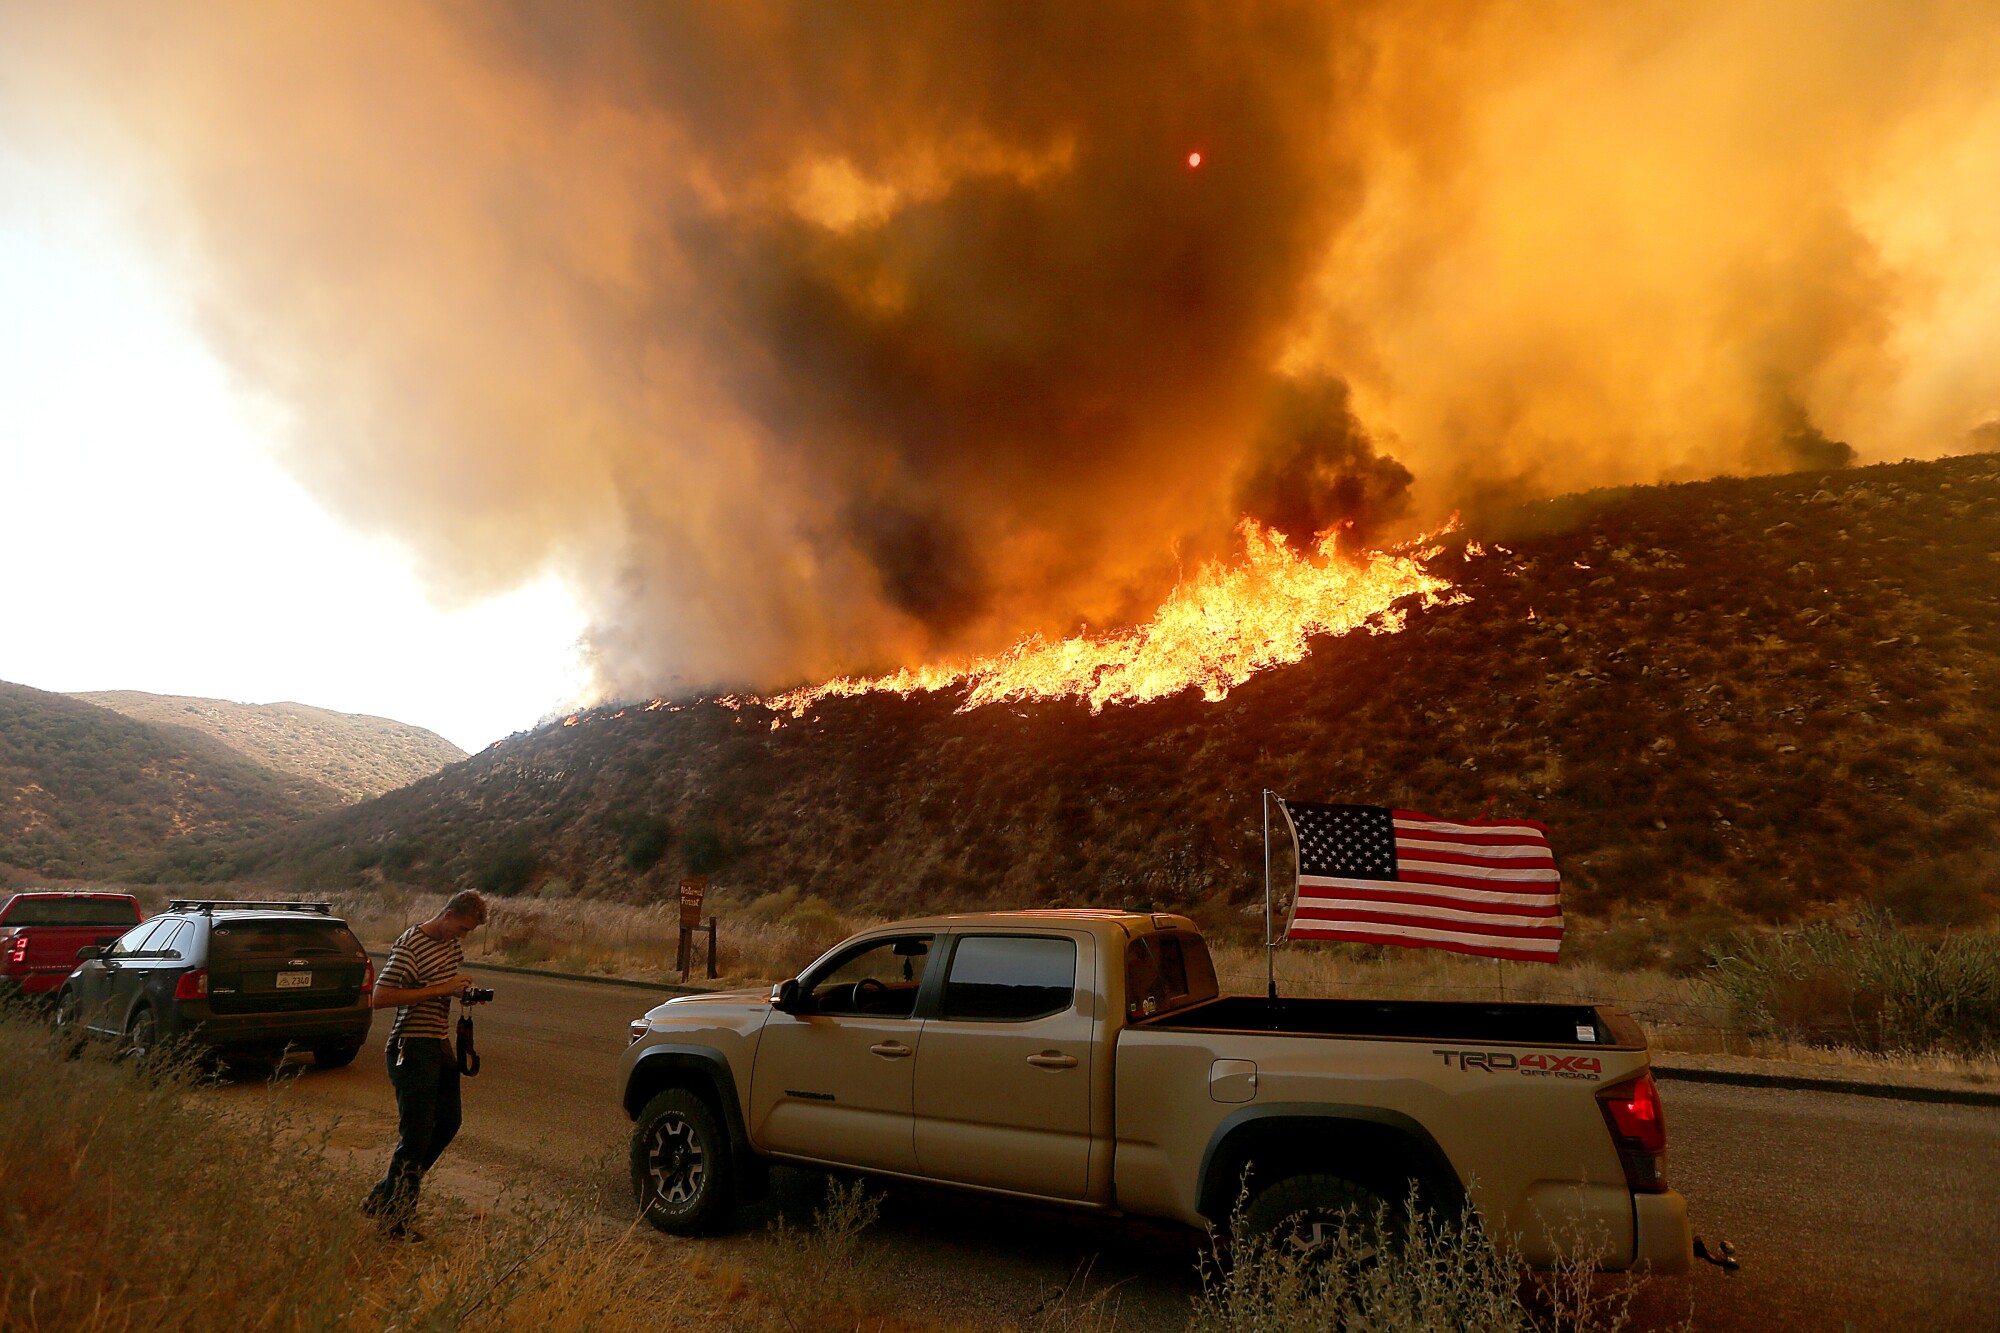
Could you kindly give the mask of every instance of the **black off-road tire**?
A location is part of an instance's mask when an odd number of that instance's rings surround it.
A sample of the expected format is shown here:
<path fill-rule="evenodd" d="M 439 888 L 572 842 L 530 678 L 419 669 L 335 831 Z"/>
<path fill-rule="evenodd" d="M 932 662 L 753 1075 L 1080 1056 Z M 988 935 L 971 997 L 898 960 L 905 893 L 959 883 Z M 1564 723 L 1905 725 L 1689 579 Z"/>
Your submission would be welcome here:
<path fill-rule="evenodd" d="M 53 1021 L 57 1038 L 56 1043 L 57 1049 L 65 1059 L 75 1059 L 84 1051 L 88 1038 L 81 1007 L 73 991 L 65 985 L 58 993 Z"/>
<path fill-rule="evenodd" d="M 315 1044 L 311 1048 L 315 1067 L 321 1069 L 336 1069 L 351 1065 L 364 1045 L 361 1041 L 344 1041 L 340 1042 Z"/>
<path fill-rule="evenodd" d="M 630 1153 L 631 1179 L 639 1209 L 647 1221 L 660 1230 L 683 1237 L 704 1234 L 722 1227 L 734 1212 L 735 1194 L 729 1142 L 719 1114 L 706 1099 L 689 1089 L 671 1089 L 650 1099 L 633 1130 Z"/>
<path fill-rule="evenodd" d="M 1300 1258 L 1323 1256 L 1331 1247 L 1331 1234 L 1344 1226 L 1364 1236 L 1362 1251 L 1356 1257 L 1367 1262 L 1382 1248 L 1393 1248 L 1401 1241 L 1404 1218 L 1396 1205 L 1386 1205 L 1378 1193 L 1345 1177 L 1331 1174 L 1310 1173 L 1291 1176 L 1272 1183 L 1253 1197 L 1243 1215 L 1243 1230 Z"/>

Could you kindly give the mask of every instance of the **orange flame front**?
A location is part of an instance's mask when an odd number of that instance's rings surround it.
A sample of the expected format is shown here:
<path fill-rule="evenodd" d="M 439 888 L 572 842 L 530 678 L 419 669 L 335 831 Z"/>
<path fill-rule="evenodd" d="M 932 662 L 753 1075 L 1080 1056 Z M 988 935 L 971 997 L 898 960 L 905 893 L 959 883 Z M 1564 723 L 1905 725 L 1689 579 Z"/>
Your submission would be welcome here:
<path fill-rule="evenodd" d="M 1321 535 L 1311 556 L 1292 552 L 1284 535 L 1245 518 L 1239 526 L 1245 557 L 1237 564 L 1208 563 L 1176 587 L 1150 621 L 1131 630 L 1095 637 L 1080 635 L 1053 643 L 1033 635 L 1000 654 L 958 663 L 935 664 L 868 678 L 843 677 L 770 697 L 719 700 L 728 705 L 757 704 L 798 717 L 823 699 L 879 692 L 901 695 L 964 688 L 960 712 L 997 703 L 1082 697 L 1096 713 L 1108 704 L 1145 702 L 1196 688 L 1212 703 L 1259 671 L 1303 659 L 1312 635 L 1400 631 L 1407 613 L 1393 604 L 1414 595 L 1425 606 L 1469 600 L 1423 564 L 1439 552 L 1428 546 L 1441 532 L 1388 552 L 1365 552 L 1355 558 L 1336 556 L 1334 532 Z"/>

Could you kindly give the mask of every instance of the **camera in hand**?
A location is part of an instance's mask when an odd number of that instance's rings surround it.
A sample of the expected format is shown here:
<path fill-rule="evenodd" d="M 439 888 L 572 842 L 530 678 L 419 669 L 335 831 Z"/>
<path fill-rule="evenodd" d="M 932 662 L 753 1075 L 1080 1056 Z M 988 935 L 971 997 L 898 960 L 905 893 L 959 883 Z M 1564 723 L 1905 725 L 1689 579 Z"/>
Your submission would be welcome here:
<path fill-rule="evenodd" d="M 491 1002 L 494 998 L 494 991 L 490 988 L 471 986 L 464 988 L 461 997 L 463 1003 L 472 1004 Z"/>

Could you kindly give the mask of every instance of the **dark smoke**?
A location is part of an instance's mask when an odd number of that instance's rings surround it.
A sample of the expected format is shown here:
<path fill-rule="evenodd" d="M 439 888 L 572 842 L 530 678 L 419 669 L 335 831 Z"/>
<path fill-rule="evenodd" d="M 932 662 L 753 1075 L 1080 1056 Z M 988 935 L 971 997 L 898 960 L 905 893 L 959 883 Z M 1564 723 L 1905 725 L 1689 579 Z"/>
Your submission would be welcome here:
<path fill-rule="evenodd" d="M 1845 468 L 1855 463 L 1856 451 L 1849 443 L 1828 438 L 1810 418 L 1803 407 L 1795 399 L 1787 398 L 1781 402 L 1778 417 L 1778 446 L 1782 458 L 1788 462 L 1793 470 L 1815 470 Z"/>
<path fill-rule="evenodd" d="M 1337 378 L 1318 377 L 1282 383 L 1276 391 L 1270 422 L 1248 456 L 1235 499 L 1239 510 L 1288 535 L 1295 549 L 1308 548 L 1317 534 L 1336 527 L 1344 528 L 1343 548 L 1371 545 L 1390 524 L 1408 514 L 1412 474 L 1393 458 L 1377 454 L 1374 442 L 1352 411 L 1348 386 Z"/>

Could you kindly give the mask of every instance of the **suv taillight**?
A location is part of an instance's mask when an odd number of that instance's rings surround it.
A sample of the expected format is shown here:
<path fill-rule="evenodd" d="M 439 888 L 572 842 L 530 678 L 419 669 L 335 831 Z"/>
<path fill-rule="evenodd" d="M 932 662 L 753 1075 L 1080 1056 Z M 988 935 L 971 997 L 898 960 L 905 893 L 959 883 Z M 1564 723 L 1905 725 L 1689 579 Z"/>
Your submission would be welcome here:
<path fill-rule="evenodd" d="M 7 942 L 5 959 L 7 964 L 15 966 L 25 964 L 29 941 L 27 934 L 9 927 L 4 934 L 10 937 Z"/>
<path fill-rule="evenodd" d="M 361 993 L 364 998 L 371 994 L 375 986 L 376 971 L 372 959 L 365 961 L 364 977 L 361 987 Z"/>
<path fill-rule="evenodd" d="M 196 968 L 183 973 L 178 980 L 174 992 L 174 999 L 179 1000 L 205 999 L 209 994 L 208 973 L 206 969 Z"/>
<path fill-rule="evenodd" d="M 1666 1191 L 1665 1164 L 1666 1139 L 1662 1105 L 1656 1083 L 1649 1072 L 1603 1089 L 1595 1094 L 1616 1145 L 1630 1190 L 1641 1193 L 1657 1193 Z"/>

